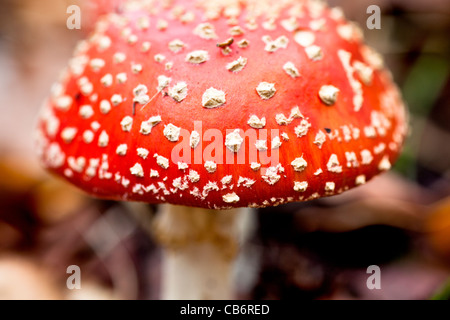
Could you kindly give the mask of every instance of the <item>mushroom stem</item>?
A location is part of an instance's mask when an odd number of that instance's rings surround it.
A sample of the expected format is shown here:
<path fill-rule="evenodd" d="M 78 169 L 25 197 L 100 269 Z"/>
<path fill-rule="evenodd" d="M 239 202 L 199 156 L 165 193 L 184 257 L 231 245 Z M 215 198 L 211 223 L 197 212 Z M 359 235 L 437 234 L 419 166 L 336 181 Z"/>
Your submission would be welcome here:
<path fill-rule="evenodd" d="M 217 300 L 230 299 L 234 297 L 233 269 L 240 245 L 249 229 L 246 222 L 249 215 L 245 213 L 249 209 L 215 210 L 169 205 L 171 204 L 161 205 L 159 213 L 154 222 L 154 233 L 157 239 L 164 248 L 163 256 L 162 299 L 167 300 L 199 300 L 210 299 Z"/>

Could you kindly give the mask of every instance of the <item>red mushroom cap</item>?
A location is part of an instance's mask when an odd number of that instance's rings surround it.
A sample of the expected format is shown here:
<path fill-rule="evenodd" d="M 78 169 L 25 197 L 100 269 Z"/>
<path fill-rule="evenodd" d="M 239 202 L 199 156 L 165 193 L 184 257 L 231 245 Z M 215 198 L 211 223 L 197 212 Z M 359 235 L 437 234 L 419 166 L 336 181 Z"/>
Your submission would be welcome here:
<path fill-rule="evenodd" d="M 219 209 L 250 206 L 267 206 L 333 195 L 362 184 L 381 172 L 389 169 L 399 153 L 407 130 L 407 113 L 398 90 L 378 53 L 362 43 L 362 33 L 355 25 L 346 21 L 338 8 L 329 9 L 320 1 L 216 1 L 125 1 L 122 14 L 112 13 L 101 19 L 91 37 L 79 45 L 67 71 L 55 86 L 40 118 L 37 133 L 40 159 L 48 169 L 88 192 L 101 198 L 143 201 L 150 203 L 168 203 Z"/>

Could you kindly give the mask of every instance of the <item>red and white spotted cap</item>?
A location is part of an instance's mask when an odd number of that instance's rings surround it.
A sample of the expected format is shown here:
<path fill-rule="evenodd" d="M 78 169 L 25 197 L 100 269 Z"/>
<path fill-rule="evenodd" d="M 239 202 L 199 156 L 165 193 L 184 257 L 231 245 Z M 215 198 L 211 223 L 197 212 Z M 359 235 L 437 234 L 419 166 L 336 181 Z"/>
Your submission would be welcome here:
<path fill-rule="evenodd" d="M 54 87 L 41 115 L 37 131 L 38 151 L 43 164 L 51 171 L 90 193 L 102 198 L 176 204 L 217 209 L 267 206 L 337 194 L 364 183 L 379 173 L 389 169 L 398 156 L 407 131 L 407 112 L 397 89 L 379 54 L 363 43 L 362 32 L 353 24 L 346 21 L 340 9 L 327 7 L 323 2 L 294 0 L 150 1 L 124 1 L 121 13 L 111 13 L 98 21 L 95 31 L 88 39 L 79 44 L 66 72 Z"/>

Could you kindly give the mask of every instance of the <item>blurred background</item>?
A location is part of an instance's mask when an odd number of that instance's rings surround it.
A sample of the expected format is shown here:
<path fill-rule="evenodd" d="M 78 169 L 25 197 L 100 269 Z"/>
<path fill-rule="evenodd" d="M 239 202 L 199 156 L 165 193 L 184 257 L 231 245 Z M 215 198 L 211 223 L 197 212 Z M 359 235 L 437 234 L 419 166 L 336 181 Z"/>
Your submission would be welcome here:
<path fill-rule="evenodd" d="M 237 265 L 238 297 L 242 299 L 450 299 L 450 2 L 446 0 L 330 0 L 329 4 L 341 6 L 349 19 L 365 27 L 368 5 L 379 5 L 382 12 L 381 30 L 364 30 L 367 42 L 383 54 L 402 92 L 411 112 L 411 132 L 402 155 L 392 171 L 381 176 L 364 186 L 336 197 L 255 211 L 256 228 L 250 240 L 244 246 Z M 81 5 L 82 0 L 0 0 L 0 299 L 159 299 L 159 289 L 161 250 L 146 227 L 154 216 L 155 208 L 150 206 L 96 200 L 49 176 L 38 166 L 32 145 L 31 132 L 41 104 L 59 73 L 66 64 L 77 41 L 84 37 L 86 30 L 70 30 L 66 29 L 67 7 L 72 4 Z M 67 267 L 78 264 L 82 271 L 83 290 L 67 290 Z M 378 265 L 381 270 L 381 290 L 369 290 L 366 285 L 369 265 Z M 89 19 L 83 16 L 83 28 Z"/>

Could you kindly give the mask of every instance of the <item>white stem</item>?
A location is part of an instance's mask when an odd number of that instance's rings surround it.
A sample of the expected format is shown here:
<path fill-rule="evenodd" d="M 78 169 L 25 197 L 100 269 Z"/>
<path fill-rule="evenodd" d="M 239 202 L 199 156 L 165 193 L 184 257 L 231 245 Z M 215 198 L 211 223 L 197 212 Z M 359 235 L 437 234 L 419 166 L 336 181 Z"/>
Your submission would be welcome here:
<path fill-rule="evenodd" d="M 249 216 L 247 213 L 248 209 L 237 209 L 222 211 L 167 205 L 162 205 L 155 221 L 154 229 L 156 237 L 164 247 L 162 285 L 162 299 L 169 300 L 195 300 L 212 299 L 217 300 L 232 299 L 234 295 L 234 285 L 233 272 L 234 264 L 241 242 L 248 229 L 245 222 Z"/>
<path fill-rule="evenodd" d="M 232 279 L 232 263 L 227 259 L 210 244 L 206 243 L 201 244 L 189 245 L 181 250 L 167 250 L 164 254 L 162 285 L 162 298 L 168 300 L 201 300 L 212 299 L 217 300 L 232 299 L 234 290 Z"/>

